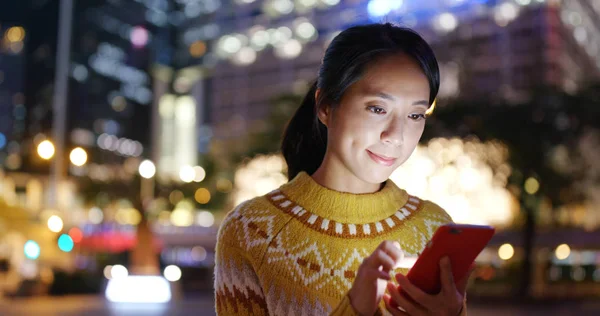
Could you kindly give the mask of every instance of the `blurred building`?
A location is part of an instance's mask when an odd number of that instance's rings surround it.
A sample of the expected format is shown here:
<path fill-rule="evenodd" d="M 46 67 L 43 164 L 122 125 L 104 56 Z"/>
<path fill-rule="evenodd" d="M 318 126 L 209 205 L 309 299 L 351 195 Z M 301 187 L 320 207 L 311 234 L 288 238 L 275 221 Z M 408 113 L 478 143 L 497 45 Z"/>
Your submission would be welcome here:
<path fill-rule="evenodd" d="M 178 45 L 178 55 L 187 57 L 187 62 L 211 70 L 206 83 L 209 92 L 209 117 L 216 139 L 236 138 L 252 129 L 255 121 L 263 119 L 270 108 L 270 98 L 285 93 L 300 93 L 314 79 L 325 47 L 336 33 L 349 26 L 368 22 L 389 21 L 417 29 L 433 46 L 439 59 L 442 72 L 441 98 L 477 98 L 495 96 L 518 102 L 527 96 L 526 92 L 538 86 L 549 85 L 572 91 L 589 81 L 600 77 L 600 60 L 597 53 L 600 49 L 600 26 L 597 22 L 600 16 L 600 6 L 596 1 L 582 0 L 560 1 L 546 0 L 440 0 L 436 1 L 322 0 L 252 0 L 224 1 L 204 1 L 219 8 L 216 12 L 197 10 L 190 14 L 190 21 L 182 25 Z"/>

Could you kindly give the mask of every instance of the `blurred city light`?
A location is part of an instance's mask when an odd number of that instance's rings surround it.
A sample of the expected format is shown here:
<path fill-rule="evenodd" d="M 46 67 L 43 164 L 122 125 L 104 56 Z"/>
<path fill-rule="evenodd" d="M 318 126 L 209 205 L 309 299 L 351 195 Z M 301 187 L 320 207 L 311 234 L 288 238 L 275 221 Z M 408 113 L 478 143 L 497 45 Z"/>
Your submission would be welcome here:
<path fill-rule="evenodd" d="M 82 241 L 83 237 L 83 233 L 80 228 L 74 227 L 70 229 L 68 233 L 69 235 L 72 239 L 74 243 L 78 243 Z"/>
<path fill-rule="evenodd" d="M 249 47 L 244 47 L 238 51 L 234 56 L 232 60 L 234 64 L 238 65 L 243 66 L 251 64 L 256 61 L 256 59 L 257 55 L 255 50 Z"/>
<path fill-rule="evenodd" d="M 92 207 L 89 211 L 88 216 L 90 223 L 95 224 L 100 224 L 103 220 L 103 213 L 101 209 L 97 207 Z"/>
<path fill-rule="evenodd" d="M 195 177 L 196 177 L 194 168 L 190 166 L 184 166 L 180 168 L 179 174 L 180 180 L 186 183 L 190 183 L 190 182 L 194 181 Z"/>
<path fill-rule="evenodd" d="M 507 162 L 508 158 L 508 149 L 503 144 L 496 142 L 490 142 L 482 143 L 476 140 L 470 140 L 437 138 L 431 140 L 425 145 L 419 145 L 409 159 L 389 177 L 400 187 L 407 188 L 410 194 L 435 202 L 447 211 L 455 222 L 473 224 L 483 224 L 501 226 L 508 225 L 516 212 L 516 200 L 506 188 L 511 169 Z"/>
<path fill-rule="evenodd" d="M 238 168 L 235 173 L 234 188 L 234 202 L 236 205 L 255 197 L 263 195 L 277 188 L 288 181 L 284 174 L 285 162 L 282 156 L 278 155 L 270 155 L 268 156 L 257 156 Z"/>
<path fill-rule="evenodd" d="M 138 169 L 140 174 L 143 178 L 149 179 L 153 177 L 155 177 L 154 176 L 156 172 L 156 168 L 153 162 L 149 160 L 143 160 Z"/>
<path fill-rule="evenodd" d="M 214 216 L 211 212 L 207 211 L 199 211 L 196 217 L 196 222 L 199 226 L 206 227 L 210 227 L 214 224 L 214 220 L 215 222 Z"/>
<path fill-rule="evenodd" d="M 39 156 L 43 159 L 48 160 L 52 158 L 54 156 L 55 150 L 53 143 L 48 140 L 43 140 L 37 147 L 37 152 Z"/>
<path fill-rule="evenodd" d="M 106 279 L 112 279 L 112 265 L 108 265 L 103 269 L 103 273 Z"/>
<path fill-rule="evenodd" d="M 178 190 L 173 190 L 169 195 L 169 200 L 171 203 L 171 204 L 175 205 L 179 202 L 184 198 L 184 196 L 182 192 Z"/>
<path fill-rule="evenodd" d="M 505 26 L 512 21 L 518 16 L 519 12 L 519 7 L 514 4 L 509 2 L 505 2 L 495 8 L 494 17 L 496 23 L 500 26 Z"/>
<path fill-rule="evenodd" d="M 201 204 L 206 204 L 210 201 L 211 197 L 210 191 L 208 189 L 204 188 L 200 188 L 198 189 L 197 189 L 194 195 L 196 201 Z"/>
<path fill-rule="evenodd" d="M 539 189 L 539 183 L 536 178 L 530 177 L 525 182 L 524 188 L 527 193 L 532 195 L 536 193 Z"/>
<path fill-rule="evenodd" d="M 298 36 L 302 39 L 308 40 L 314 38 L 317 33 L 317 31 L 315 27 L 309 22 L 305 21 L 300 23 L 295 27 L 295 31 Z"/>
<path fill-rule="evenodd" d="M 562 260 L 566 259 L 570 256 L 571 252 L 571 251 L 570 247 L 566 244 L 562 244 L 558 246 L 555 251 L 555 255 L 557 259 Z"/>
<path fill-rule="evenodd" d="M 70 236 L 66 234 L 63 234 L 59 237 L 58 242 L 58 248 L 64 252 L 69 252 L 73 250 L 74 244 L 73 240 Z"/>
<path fill-rule="evenodd" d="M 193 225 L 194 221 L 194 214 L 193 210 L 181 208 L 176 208 L 171 212 L 170 219 L 171 223 L 175 226 L 183 227 L 187 227 Z"/>
<path fill-rule="evenodd" d="M 292 59 L 298 57 L 302 51 L 302 47 L 301 43 L 297 40 L 295 39 L 290 39 L 284 43 L 275 47 L 275 55 L 283 59 Z"/>
<path fill-rule="evenodd" d="M 522 6 L 525 6 L 531 4 L 531 0 L 515 0 L 516 3 Z"/>
<path fill-rule="evenodd" d="M 24 253 L 27 258 L 30 259 L 34 260 L 38 258 L 41 252 L 40 247 L 37 242 L 36 242 L 32 240 L 29 240 L 25 243 L 24 248 Z"/>
<path fill-rule="evenodd" d="M 15 27 L 11 27 L 5 32 L 5 36 L 6 40 L 10 43 L 21 42 L 25 37 L 25 31 L 23 27 L 17 26 L 13 26 Z"/>
<path fill-rule="evenodd" d="M 225 193 L 229 193 L 231 192 L 233 188 L 233 184 L 229 179 L 221 178 L 217 180 L 216 187 L 219 192 Z"/>
<path fill-rule="evenodd" d="M 63 228 L 63 221 L 60 217 L 56 215 L 51 215 L 47 222 L 47 224 L 48 228 L 53 232 L 57 233 L 60 232 Z"/>
<path fill-rule="evenodd" d="M 205 248 L 201 246 L 196 246 L 192 248 L 191 253 L 192 260 L 197 261 L 195 262 L 200 262 L 206 259 L 207 253 Z"/>
<path fill-rule="evenodd" d="M 171 295 L 170 284 L 165 278 L 158 276 L 131 276 L 123 278 L 115 278 L 113 274 L 113 278 L 109 280 L 105 293 L 106 298 L 111 302 L 128 303 L 165 303 L 171 301 Z"/>
<path fill-rule="evenodd" d="M 503 260 L 508 260 L 513 257 L 514 253 L 514 249 L 512 245 L 508 244 L 504 244 L 499 248 L 498 252 L 498 256 Z"/>
<path fill-rule="evenodd" d="M 437 19 L 436 27 L 439 31 L 446 32 L 450 32 L 457 28 L 458 22 L 457 18 L 451 13 L 446 12 L 439 15 Z"/>
<path fill-rule="evenodd" d="M 338 4 L 339 2 L 340 4 L 340 0 L 320 0 L 324 3 L 330 6 L 333 6 Z M 400 7 L 403 0 L 393 0 L 397 3 L 400 2 L 399 6 L 398 3 L 397 5 L 398 9 Z"/>
<path fill-rule="evenodd" d="M 390 13 L 391 11 L 399 9 L 403 5 L 403 0 L 370 0 L 367 7 L 368 12 L 370 16 L 375 17 L 381 17 L 386 15 Z"/>
<path fill-rule="evenodd" d="M 83 166 L 87 161 L 87 155 L 86 151 L 82 148 L 80 147 L 76 147 L 71 151 L 70 156 L 70 160 L 73 165 L 78 166 Z"/>
<path fill-rule="evenodd" d="M 6 146 L 7 142 L 6 136 L 2 133 L 0 133 L 0 150 L 4 148 Z"/>
<path fill-rule="evenodd" d="M 206 53 L 206 44 L 202 41 L 195 41 L 195 42 L 191 44 L 189 48 L 189 52 L 192 57 L 198 58 L 202 56 Z"/>
<path fill-rule="evenodd" d="M 130 35 L 130 39 L 132 44 L 136 47 L 140 48 L 145 46 L 148 42 L 149 36 L 148 31 L 144 28 L 140 26 L 137 26 L 132 28 Z"/>
<path fill-rule="evenodd" d="M 112 265 L 110 276 L 111 274 L 111 279 L 127 278 L 128 274 L 128 272 L 127 268 L 122 265 L 114 265 L 113 267 Z"/>
<path fill-rule="evenodd" d="M 196 182 L 201 182 L 205 179 L 206 175 L 206 172 L 204 168 L 200 166 L 195 166 L 194 168 L 194 172 L 195 176 L 193 181 Z"/>
<path fill-rule="evenodd" d="M 179 281 L 182 275 L 181 269 L 175 265 L 170 265 L 164 268 L 164 277 L 169 281 L 174 282 Z"/>

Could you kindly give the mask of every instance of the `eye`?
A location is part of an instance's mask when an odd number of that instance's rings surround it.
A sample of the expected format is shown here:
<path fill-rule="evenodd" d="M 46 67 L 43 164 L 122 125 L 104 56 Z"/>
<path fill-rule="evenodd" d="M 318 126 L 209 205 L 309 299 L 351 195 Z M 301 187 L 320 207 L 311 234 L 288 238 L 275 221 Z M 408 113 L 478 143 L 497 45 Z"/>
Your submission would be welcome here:
<path fill-rule="evenodd" d="M 384 108 L 377 106 L 369 106 L 368 105 L 367 110 L 373 113 L 378 115 L 382 115 L 386 113 Z"/>
<path fill-rule="evenodd" d="M 416 121 L 420 121 L 426 119 L 426 115 L 424 114 L 410 114 L 409 117 L 412 120 Z"/>

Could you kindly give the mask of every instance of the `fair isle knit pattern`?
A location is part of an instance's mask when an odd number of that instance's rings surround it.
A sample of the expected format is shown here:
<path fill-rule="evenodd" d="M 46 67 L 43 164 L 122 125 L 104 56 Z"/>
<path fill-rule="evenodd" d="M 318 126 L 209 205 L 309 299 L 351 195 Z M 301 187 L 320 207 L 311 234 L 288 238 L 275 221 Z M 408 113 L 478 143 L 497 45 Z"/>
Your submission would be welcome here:
<path fill-rule="evenodd" d="M 405 252 L 412 255 L 419 254 L 438 226 L 451 222 L 451 218 L 439 206 L 409 195 L 389 180 L 379 192 L 368 194 L 352 194 L 333 191 L 318 185 L 307 173 L 300 173 L 296 178 L 271 193 L 243 203 L 228 214 L 219 231 L 216 255 L 215 280 L 216 310 L 219 315 L 356 315 L 350 304 L 347 294 L 356 276 L 356 272 L 363 260 L 384 240 L 398 241 Z M 378 314 L 388 314 L 382 302 Z M 407 273 L 402 268 L 395 272 Z"/>

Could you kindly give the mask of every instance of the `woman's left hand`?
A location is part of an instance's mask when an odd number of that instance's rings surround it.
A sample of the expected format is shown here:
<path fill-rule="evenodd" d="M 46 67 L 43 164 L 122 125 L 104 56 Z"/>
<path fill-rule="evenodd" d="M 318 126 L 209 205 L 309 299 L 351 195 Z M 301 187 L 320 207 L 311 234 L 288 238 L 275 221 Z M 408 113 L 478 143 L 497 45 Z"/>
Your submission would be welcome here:
<path fill-rule="evenodd" d="M 390 295 L 385 295 L 384 298 L 387 310 L 394 315 L 409 315 L 413 316 L 420 315 L 432 315 L 455 316 L 459 315 L 462 309 L 468 280 L 473 269 L 456 285 L 454 281 L 449 258 L 446 257 L 440 260 L 441 276 L 441 283 L 442 287 L 440 293 L 433 295 L 427 294 L 413 284 L 403 274 L 396 274 L 396 278 L 398 282 L 398 286 L 390 282 L 388 284 L 387 289 Z M 404 295 L 400 293 L 400 288 L 411 298 L 409 299 Z M 393 305 L 397 305 L 405 311 L 404 312 Z"/>

